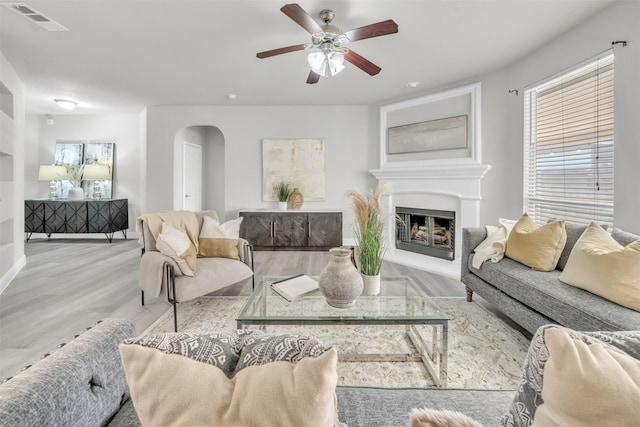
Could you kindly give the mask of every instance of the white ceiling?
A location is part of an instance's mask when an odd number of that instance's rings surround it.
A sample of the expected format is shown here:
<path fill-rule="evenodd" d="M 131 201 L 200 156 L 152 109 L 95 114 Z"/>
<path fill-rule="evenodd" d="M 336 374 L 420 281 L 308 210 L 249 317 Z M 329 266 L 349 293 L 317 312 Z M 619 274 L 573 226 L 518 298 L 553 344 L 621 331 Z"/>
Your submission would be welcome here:
<path fill-rule="evenodd" d="M 4 7 L 0 7 L 0 49 L 26 85 L 27 111 L 34 114 L 63 113 L 53 102 L 53 98 L 69 98 L 80 103 L 73 113 L 86 114 L 140 111 L 147 105 L 365 105 L 404 96 L 416 90 L 405 87 L 408 81 L 421 81 L 421 90 L 479 75 L 502 67 L 528 54 L 610 4 L 614 0 L 470 0 L 466 1 L 444 0 L 366 0 L 332 1 L 300 0 L 299 4 L 315 19 L 324 8 L 335 10 L 334 24 L 346 30 L 391 18 L 400 26 L 397 34 L 355 42 L 348 46 L 382 68 L 382 72 L 373 78 L 351 64 L 337 77 L 311 85 L 305 83 L 309 71 L 304 50 L 261 60 L 255 57 L 257 52 L 310 41 L 310 35 L 279 10 L 288 0 L 199 0 L 131 0 L 33 1 L 24 3 L 68 28 L 66 32 L 49 32 Z M 228 92 L 237 94 L 237 100 L 226 99 Z"/>

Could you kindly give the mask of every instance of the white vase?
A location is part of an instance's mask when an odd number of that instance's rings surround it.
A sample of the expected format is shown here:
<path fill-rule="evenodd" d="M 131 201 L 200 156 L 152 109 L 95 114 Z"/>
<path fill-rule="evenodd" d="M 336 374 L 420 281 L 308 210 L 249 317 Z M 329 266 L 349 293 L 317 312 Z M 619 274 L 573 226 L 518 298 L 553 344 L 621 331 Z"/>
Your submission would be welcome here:
<path fill-rule="evenodd" d="M 287 210 L 287 203 L 286 201 L 284 202 L 278 202 L 278 206 L 279 210 Z"/>
<path fill-rule="evenodd" d="M 347 308 L 353 306 L 357 298 L 361 295 L 363 287 L 362 277 L 351 261 L 350 250 L 346 248 L 333 248 L 329 250 L 330 258 L 328 263 L 323 270 L 318 281 L 320 293 L 324 296 L 328 304 L 337 308 Z"/>
<path fill-rule="evenodd" d="M 68 200 L 83 200 L 84 198 L 84 190 L 80 187 L 73 187 L 68 190 L 68 192 L 67 196 Z"/>
<path fill-rule="evenodd" d="M 374 296 L 380 294 L 381 278 L 380 274 L 371 276 L 369 275 L 362 274 L 363 283 L 363 287 L 362 296 Z"/>

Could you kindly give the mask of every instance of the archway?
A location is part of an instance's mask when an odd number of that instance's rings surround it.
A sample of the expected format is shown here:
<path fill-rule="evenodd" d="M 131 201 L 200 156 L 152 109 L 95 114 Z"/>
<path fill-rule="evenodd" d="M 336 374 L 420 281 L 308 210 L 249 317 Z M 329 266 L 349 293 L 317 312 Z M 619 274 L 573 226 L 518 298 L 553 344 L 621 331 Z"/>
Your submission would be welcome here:
<path fill-rule="evenodd" d="M 202 209 L 207 210 L 215 210 L 221 220 L 225 219 L 225 139 L 219 128 L 209 125 L 198 125 L 186 127 L 178 131 L 174 137 L 173 156 L 173 210 L 183 210 L 184 190 L 184 175 L 185 169 L 183 148 L 186 143 L 202 146 L 202 187 Z"/>

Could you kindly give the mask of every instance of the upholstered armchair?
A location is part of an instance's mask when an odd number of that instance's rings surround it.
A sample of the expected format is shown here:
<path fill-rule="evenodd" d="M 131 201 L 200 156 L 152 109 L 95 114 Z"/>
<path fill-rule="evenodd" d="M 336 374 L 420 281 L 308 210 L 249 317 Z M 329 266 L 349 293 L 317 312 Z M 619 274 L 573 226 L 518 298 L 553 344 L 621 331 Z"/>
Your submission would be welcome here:
<path fill-rule="evenodd" d="M 174 317 L 174 328 L 177 333 L 177 304 L 202 296 L 252 277 L 252 286 L 256 286 L 253 274 L 253 250 L 249 242 L 237 236 L 237 229 L 242 218 L 220 225 L 215 211 L 192 212 L 184 211 L 173 211 L 140 216 L 137 220 L 136 227 L 142 247 L 139 282 L 142 306 L 145 301 L 145 292 L 151 296 L 164 298 L 173 305 Z M 231 226 L 231 237 L 224 235 Z"/>

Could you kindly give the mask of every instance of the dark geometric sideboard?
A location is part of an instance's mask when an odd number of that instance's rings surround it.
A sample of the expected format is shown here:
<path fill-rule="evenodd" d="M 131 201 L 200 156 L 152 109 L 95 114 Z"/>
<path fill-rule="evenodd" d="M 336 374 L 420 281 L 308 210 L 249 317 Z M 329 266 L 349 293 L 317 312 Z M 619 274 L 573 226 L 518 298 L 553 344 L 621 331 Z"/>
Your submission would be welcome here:
<path fill-rule="evenodd" d="M 59 200 L 25 200 L 25 232 L 27 236 L 26 241 L 30 239 L 32 233 L 46 233 L 49 238 L 52 233 L 104 233 L 109 241 L 112 241 L 114 232 L 121 231 L 125 238 L 128 227 L 128 199 L 106 199 L 104 200 L 87 200 L 81 201 Z"/>

